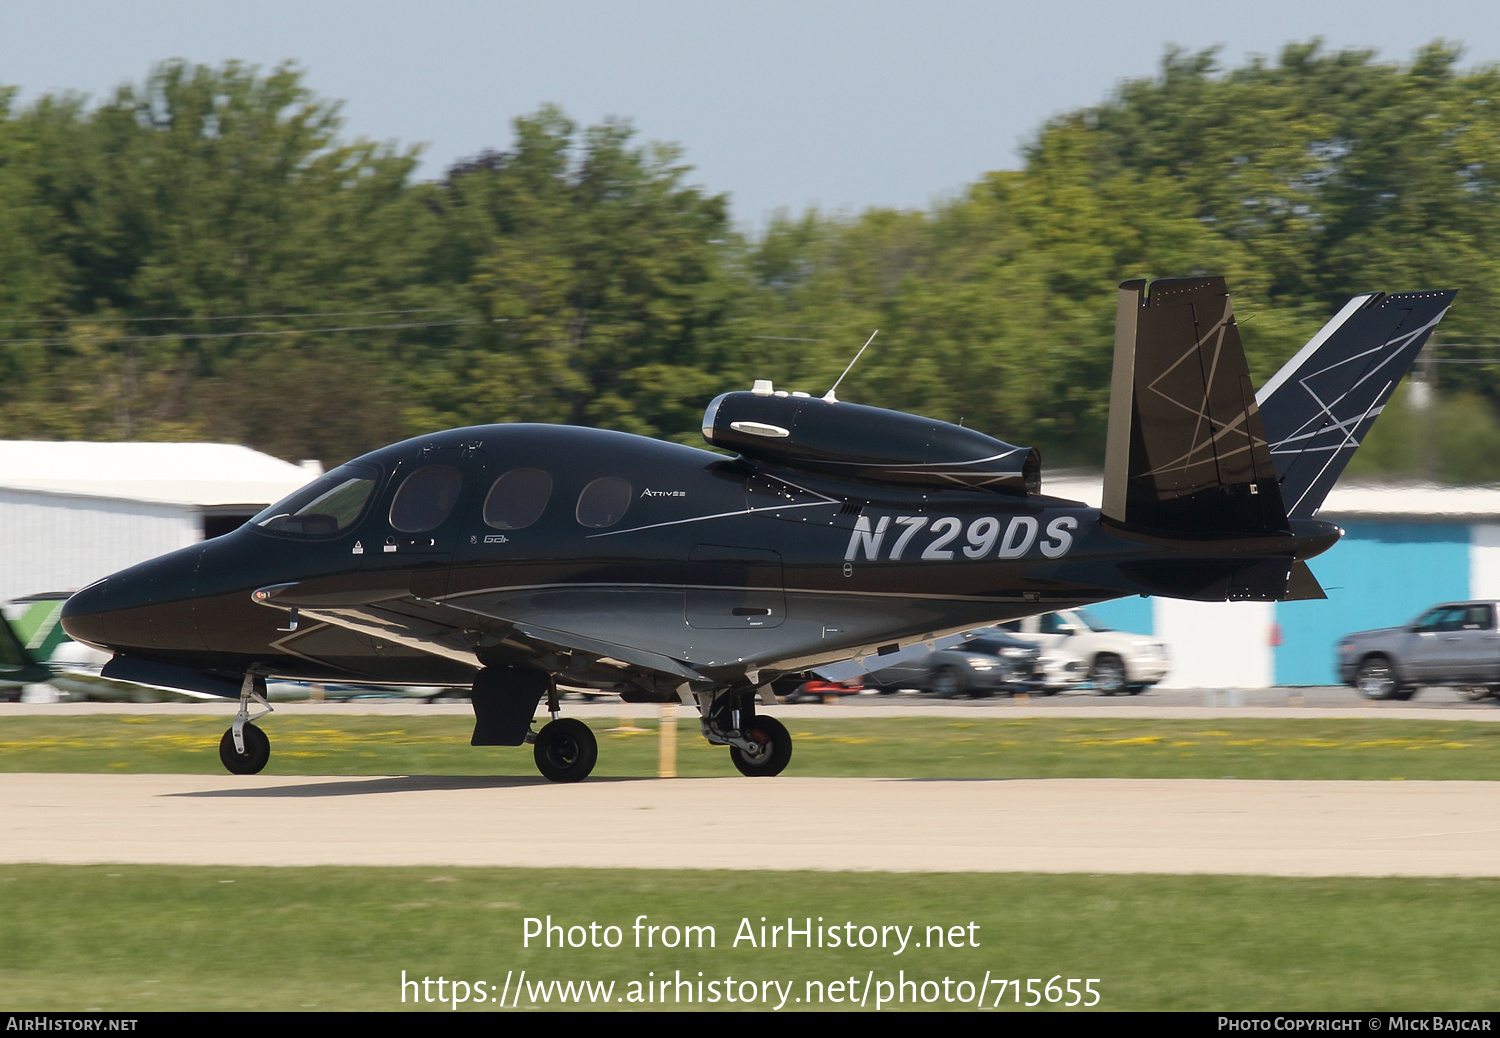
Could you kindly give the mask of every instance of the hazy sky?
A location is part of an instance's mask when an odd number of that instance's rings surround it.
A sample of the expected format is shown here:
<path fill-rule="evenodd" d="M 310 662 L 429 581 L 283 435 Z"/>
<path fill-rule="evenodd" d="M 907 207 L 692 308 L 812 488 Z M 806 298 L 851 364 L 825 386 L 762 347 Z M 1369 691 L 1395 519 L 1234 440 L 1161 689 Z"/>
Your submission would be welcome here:
<path fill-rule="evenodd" d="M 1320 35 L 1330 48 L 1374 48 L 1385 61 L 1408 61 L 1414 49 L 1440 36 L 1466 46 L 1465 66 L 1500 61 L 1500 4 L 1446 0 L 1264 0 L 1232 6 L 1175 0 L 1135 3 L 1052 0 L 1046 3 L 861 0 L 679 0 L 504 2 L 496 0 L 296 0 L 220 4 L 196 0 L 0 0 L 0 83 L 21 87 L 23 103 L 47 92 L 73 91 L 99 97 L 125 81 L 140 81 L 154 62 L 177 57 L 211 65 L 234 58 L 268 67 L 289 59 L 300 63 L 317 94 L 345 101 L 346 134 L 425 146 L 421 177 L 437 177 L 453 160 L 509 143 L 511 119 L 553 101 L 584 125 L 612 115 L 631 119 L 643 139 L 678 142 L 707 190 L 730 193 L 736 221 L 753 229 L 775 208 L 857 210 L 870 206 L 924 207 L 991 170 L 1019 165 L 1018 149 L 1046 118 L 1103 99 L 1121 80 L 1152 75 L 1169 42 L 1194 50 L 1221 44 L 1228 65 Z"/>

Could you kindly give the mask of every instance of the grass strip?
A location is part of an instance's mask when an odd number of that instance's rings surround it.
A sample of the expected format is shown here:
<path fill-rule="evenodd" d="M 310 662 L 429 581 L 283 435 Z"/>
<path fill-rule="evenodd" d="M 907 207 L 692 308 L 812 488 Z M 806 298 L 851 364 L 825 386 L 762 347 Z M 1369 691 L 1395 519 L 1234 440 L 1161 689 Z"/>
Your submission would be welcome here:
<path fill-rule="evenodd" d="M 915 717 L 855 719 L 791 719 L 795 750 L 788 773 L 805 776 L 918 778 L 1077 777 L 1412 780 L 1453 779 L 1500 780 L 1500 725 L 1482 722 L 1332 718 L 1191 720 L 1038 718 L 956 719 Z M 384 774 L 534 775 L 530 747 L 470 747 L 471 721 L 462 717 L 322 716 L 273 716 L 262 724 L 273 744 L 267 774 L 369 775 Z M 220 773 L 217 748 L 228 717 L 153 715 L 0 718 L 0 772 Z M 601 745 L 596 775 L 634 777 L 656 774 L 658 741 L 655 720 L 637 720 L 644 732 L 615 732 L 616 720 L 592 720 Z M 677 774 L 688 777 L 734 775 L 726 749 L 710 746 L 697 734 L 695 717 L 679 722 Z"/>
<path fill-rule="evenodd" d="M 1500 953 L 1500 881 L 1000 874 L 768 873 L 420 868 L 247 868 L 114 866 L 0 866 L 0 987 L 8 1010 L 455 1010 L 433 985 L 402 1000 L 401 979 L 464 980 L 471 998 L 455 1011 L 498 1011 L 498 1003 L 474 1001 L 481 989 L 496 999 L 510 974 L 509 1010 L 522 969 L 531 982 L 614 981 L 608 1001 L 562 1002 L 559 990 L 523 989 L 518 1008 L 764 1009 L 762 981 L 789 984 L 785 1009 L 848 1009 L 868 980 L 915 983 L 892 1009 L 963 1009 L 938 993 L 976 992 L 988 972 L 986 1008 L 1025 1009 L 1027 980 L 1095 978 L 1103 1010 L 1500 1010 L 1493 964 Z M 861 927 L 911 926 L 908 947 L 862 948 L 759 946 L 761 920 L 861 934 Z M 522 945 L 527 916 L 567 927 L 596 925 L 600 943 L 619 926 L 619 948 Z M 713 947 L 662 948 L 662 929 L 637 949 L 632 924 L 643 915 L 645 926 L 713 926 Z M 756 984 L 757 1002 L 730 1002 L 722 997 L 727 978 Z M 962 935 L 962 947 L 931 947 L 929 926 Z M 699 975 L 719 984 L 719 1002 L 697 1002 Z M 664 979 L 674 982 L 664 1005 L 646 986 Z M 757 941 L 733 943 L 748 924 Z M 997 996 L 998 979 L 1020 981 Z"/>

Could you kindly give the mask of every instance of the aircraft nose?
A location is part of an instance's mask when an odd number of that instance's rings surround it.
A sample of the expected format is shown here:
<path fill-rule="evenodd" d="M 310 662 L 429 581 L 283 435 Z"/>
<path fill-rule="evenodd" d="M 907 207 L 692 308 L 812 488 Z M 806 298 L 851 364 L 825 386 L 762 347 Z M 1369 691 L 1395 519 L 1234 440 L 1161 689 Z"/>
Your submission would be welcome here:
<path fill-rule="evenodd" d="M 203 545 L 195 545 L 116 573 L 75 593 L 65 604 L 60 618 L 65 631 L 76 640 L 110 651 L 156 648 L 201 649 L 193 603 L 197 571 L 203 552 Z"/>
<path fill-rule="evenodd" d="M 110 642 L 109 589 L 109 578 L 105 578 L 74 593 L 64 604 L 60 617 L 63 628 L 73 640 L 101 649 L 106 649 Z"/>

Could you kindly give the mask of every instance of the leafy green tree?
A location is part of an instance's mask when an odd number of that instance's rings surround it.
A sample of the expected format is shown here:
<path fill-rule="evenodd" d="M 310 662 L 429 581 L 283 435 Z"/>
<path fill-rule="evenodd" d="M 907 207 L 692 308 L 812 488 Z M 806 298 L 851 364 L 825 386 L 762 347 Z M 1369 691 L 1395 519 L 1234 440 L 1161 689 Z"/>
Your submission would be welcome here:
<path fill-rule="evenodd" d="M 416 152 L 338 139 L 338 106 L 312 97 L 290 65 L 264 76 L 235 62 L 218 69 L 172 61 L 157 68 L 142 87 L 125 86 L 92 111 L 77 99 L 45 99 L 0 124 L 0 219 L 29 222 L 27 232 L 3 238 L 42 257 L 29 280 L 8 276 L 0 293 L 0 327 L 6 315 L 5 294 L 23 297 L 13 308 L 32 323 L 11 325 L 6 360 L 19 379 L 0 389 L 0 425 L 47 430 L 49 408 L 88 408 L 77 396 L 95 371 L 148 372 L 150 377 L 120 377 L 110 394 L 115 421 L 82 423 L 95 437 L 224 437 L 240 430 L 285 426 L 305 430 L 323 398 L 319 384 L 271 377 L 272 368 L 258 361 L 287 330 L 299 330 L 297 370 L 335 372 L 314 356 L 326 348 L 342 352 L 353 371 L 379 370 L 385 382 L 406 348 L 426 345 L 401 332 L 370 331 L 351 354 L 347 335 L 319 335 L 320 326 L 403 322 L 359 313 L 451 305 L 451 294 L 420 280 L 412 262 L 436 224 L 407 184 Z M 315 436 L 304 448 L 345 454 L 373 447 L 390 432 L 386 411 L 368 413 L 370 428 L 338 437 Z M 93 318 L 99 329 L 84 340 L 46 318 Z M 282 316 L 333 312 L 343 320 Z M 258 440 L 280 446 L 284 436 Z"/>
<path fill-rule="evenodd" d="M 1214 52 L 1169 51 L 1159 77 L 1126 84 L 1107 102 L 1057 120 L 1042 132 L 1033 154 L 1054 134 L 1082 125 L 1094 141 L 1093 164 L 1099 181 L 1122 169 L 1165 174 L 1189 190 L 1198 219 L 1245 248 L 1271 279 L 1254 305 L 1282 313 L 1326 314 L 1352 294 L 1373 289 L 1458 288 L 1462 304 L 1444 321 L 1444 336 L 1460 342 L 1494 337 L 1500 255 L 1500 114 L 1493 102 L 1500 82 L 1497 68 L 1458 71 L 1459 49 L 1439 41 L 1420 49 L 1408 66 L 1378 63 L 1370 51 L 1326 52 L 1317 41 L 1286 46 L 1276 63 L 1257 60 L 1240 69 L 1220 70 Z M 1500 403 L 1495 373 L 1474 369 L 1455 376 Z M 1273 368 L 1293 344 L 1284 340 L 1251 361 Z"/>
<path fill-rule="evenodd" d="M 424 192 L 442 222 L 442 240 L 432 262 L 444 281 L 461 285 L 479 321 L 417 376 L 433 423 L 520 420 L 573 422 L 651 434 L 685 434 L 696 426 L 702 403 L 686 408 L 684 402 L 713 387 L 710 373 L 723 361 L 722 325 L 741 293 L 728 262 L 732 237 L 723 196 L 709 196 L 683 182 L 688 171 L 674 147 L 632 147 L 630 126 L 613 122 L 581 132 L 556 108 L 517 120 L 514 151 L 489 153 L 453 168 L 443 182 Z"/>
<path fill-rule="evenodd" d="M 1049 462 L 1097 463 L 1107 411 L 1116 284 L 1127 277 L 1227 270 L 1239 285 L 1266 281 L 1243 248 L 1227 243 L 1194 215 L 1192 198 L 1167 177 L 1123 171 L 1096 183 L 1085 130 L 1068 129 L 1051 134 L 1023 172 L 990 174 L 961 198 L 928 213 L 871 212 L 853 221 L 783 220 L 774 223 L 748 266 L 758 279 L 759 300 L 752 310 L 763 371 L 781 370 L 800 388 L 822 392 L 837 376 L 860 342 L 876 327 L 880 337 L 840 389 L 841 397 L 967 423 L 1008 440 L 1041 447 Z M 796 349 L 783 348 L 801 338 L 815 340 Z"/>
<path fill-rule="evenodd" d="M 778 346 L 801 337 L 815 341 L 780 353 L 784 376 L 820 392 L 872 327 L 882 328 L 877 345 L 841 389 L 842 396 L 971 423 L 1010 440 L 1040 446 L 1050 462 L 1098 463 L 1102 448 L 1116 284 L 1125 278 L 1224 273 L 1232 288 L 1252 374 L 1267 379 L 1351 294 L 1372 289 L 1460 288 L 1460 304 L 1442 327 L 1446 339 L 1480 345 L 1440 347 L 1447 356 L 1486 358 L 1495 354 L 1497 237 L 1500 118 L 1494 110 L 1497 70 L 1458 71 L 1458 50 L 1436 42 L 1405 66 L 1377 63 L 1367 51 L 1326 53 L 1317 41 L 1286 48 L 1278 60 L 1222 71 L 1213 52 L 1168 51 L 1159 76 L 1126 84 L 1102 104 L 1060 117 L 1038 131 L 1022 171 L 987 175 L 964 196 L 929 213 L 868 213 L 853 219 L 781 219 L 756 246 L 748 268 L 756 282 L 752 341 Z M 1500 457 L 1485 467 L 1481 417 L 1477 396 L 1500 403 L 1500 365 L 1446 368 L 1433 422 L 1437 454 L 1471 461 L 1446 465 L 1448 477 L 1500 478 Z"/>

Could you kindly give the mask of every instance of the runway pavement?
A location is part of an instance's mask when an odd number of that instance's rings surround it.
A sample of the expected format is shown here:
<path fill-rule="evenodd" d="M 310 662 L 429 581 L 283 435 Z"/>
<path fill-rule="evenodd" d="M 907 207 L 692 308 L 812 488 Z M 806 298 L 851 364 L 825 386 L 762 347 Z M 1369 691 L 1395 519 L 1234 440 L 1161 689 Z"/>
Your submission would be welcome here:
<path fill-rule="evenodd" d="M 0 862 L 245 865 L 457 865 L 841 870 L 1222 873 L 1287 875 L 1500 876 L 1500 783 L 1069 779 L 1035 780 L 758 779 L 592 780 L 571 786 L 519 778 L 0 774 Z"/>
<path fill-rule="evenodd" d="M 0 774 L 0 862 L 268 865 L 476 865 L 932 871 L 1148 872 L 1312 875 L 1500 876 L 1500 783 L 1068 779 L 1039 780 L 751 779 L 600 780 L 561 786 L 533 778 Z M 959 702 L 903 697 L 850 697 L 830 705 L 778 706 L 778 716 L 845 718 L 920 714 L 974 717 L 1374 717 L 1384 719 L 1500 720 L 1496 701 L 1470 703 L 1436 689 L 1415 703 L 1366 703 L 1344 688 L 1254 691 L 1200 690 L 1107 700 L 1088 694 Z M 116 713 L 232 714 L 232 704 L 79 704 L 0 704 L 0 716 Z M 359 699 L 353 702 L 276 704 L 278 714 L 471 714 L 468 704 Z M 571 716 L 653 718 L 657 707 L 570 701 L 563 710 Z"/>

